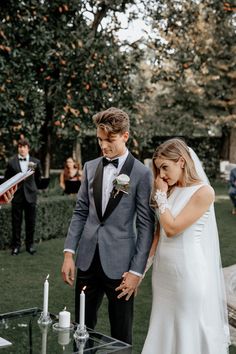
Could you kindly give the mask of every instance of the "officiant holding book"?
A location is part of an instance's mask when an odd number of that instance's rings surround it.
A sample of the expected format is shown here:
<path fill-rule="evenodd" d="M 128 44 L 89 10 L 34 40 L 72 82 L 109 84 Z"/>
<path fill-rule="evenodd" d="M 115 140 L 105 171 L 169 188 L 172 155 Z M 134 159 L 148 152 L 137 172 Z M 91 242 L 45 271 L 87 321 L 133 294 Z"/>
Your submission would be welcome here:
<path fill-rule="evenodd" d="M 18 141 L 18 154 L 15 156 L 8 162 L 4 178 L 6 180 L 12 177 L 18 173 L 27 171 L 30 163 L 35 164 L 35 173 L 30 176 L 18 185 L 18 188 L 12 200 L 12 255 L 18 255 L 21 247 L 21 233 L 23 214 L 24 212 L 25 228 L 25 239 L 26 251 L 32 255 L 36 252 L 34 245 L 34 238 L 36 215 L 36 208 L 37 194 L 38 190 L 37 185 L 39 185 L 41 177 L 41 166 L 40 161 L 29 154 L 30 148 L 29 140 L 23 138 Z"/>

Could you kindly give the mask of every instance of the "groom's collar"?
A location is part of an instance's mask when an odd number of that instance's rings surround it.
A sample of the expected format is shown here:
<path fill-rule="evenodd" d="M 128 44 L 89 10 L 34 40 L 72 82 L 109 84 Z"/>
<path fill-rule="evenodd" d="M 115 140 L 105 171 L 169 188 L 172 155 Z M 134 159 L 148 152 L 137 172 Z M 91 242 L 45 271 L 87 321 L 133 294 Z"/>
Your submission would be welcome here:
<path fill-rule="evenodd" d="M 119 162 L 118 167 L 118 172 L 121 170 L 126 161 L 129 154 L 129 152 L 127 148 L 125 154 L 122 155 L 118 157 Z"/>
<path fill-rule="evenodd" d="M 127 148 L 125 152 L 123 155 L 117 157 L 119 160 L 119 164 L 123 162 L 125 162 L 126 158 L 128 157 L 129 151 Z"/>
<path fill-rule="evenodd" d="M 126 150 L 124 154 L 120 156 L 118 156 L 111 158 L 106 157 L 106 159 L 110 161 L 118 159 L 119 162 L 118 167 L 120 169 L 121 169 L 127 158 L 129 154 L 129 151 L 126 147 Z"/>

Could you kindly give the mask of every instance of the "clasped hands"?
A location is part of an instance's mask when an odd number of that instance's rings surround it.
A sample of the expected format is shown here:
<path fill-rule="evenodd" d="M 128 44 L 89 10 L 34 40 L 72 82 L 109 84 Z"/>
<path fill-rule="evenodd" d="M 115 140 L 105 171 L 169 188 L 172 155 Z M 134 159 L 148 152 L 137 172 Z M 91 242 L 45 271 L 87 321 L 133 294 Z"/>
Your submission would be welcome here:
<path fill-rule="evenodd" d="M 128 301 L 134 292 L 134 296 L 135 295 L 137 294 L 137 289 L 140 284 L 143 278 L 130 272 L 125 272 L 122 277 L 123 279 L 121 283 L 115 290 L 117 291 L 121 291 L 119 295 L 117 296 L 118 298 L 119 299 L 125 296 L 125 300 Z"/>
<path fill-rule="evenodd" d="M 122 291 L 117 296 L 119 299 L 125 296 L 125 300 L 129 300 L 133 293 L 136 295 L 138 286 L 140 285 L 142 278 L 143 277 L 141 277 L 129 272 L 125 272 L 122 277 L 122 281 L 120 285 L 114 290 L 118 291 Z M 61 271 L 63 281 L 71 286 L 73 286 L 74 281 L 75 277 L 75 267 L 72 254 L 68 252 L 65 252 L 65 258 Z"/>

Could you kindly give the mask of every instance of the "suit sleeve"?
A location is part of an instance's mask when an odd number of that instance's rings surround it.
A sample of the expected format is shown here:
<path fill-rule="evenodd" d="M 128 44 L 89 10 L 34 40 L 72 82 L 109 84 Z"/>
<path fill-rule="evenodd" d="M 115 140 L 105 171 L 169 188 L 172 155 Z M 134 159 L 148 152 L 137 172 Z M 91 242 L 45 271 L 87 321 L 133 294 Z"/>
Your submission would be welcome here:
<path fill-rule="evenodd" d="M 7 165 L 4 176 L 4 181 L 5 181 L 12 177 L 17 173 L 13 168 L 11 165 L 10 161 Z"/>
<path fill-rule="evenodd" d="M 155 223 L 155 219 L 154 210 L 150 206 L 150 197 L 151 193 L 152 179 L 150 170 L 146 169 L 137 186 L 136 199 L 136 219 L 137 237 L 136 248 L 135 253 L 130 265 L 130 270 L 139 273 L 143 274 L 146 264 L 153 239 Z"/>
<path fill-rule="evenodd" d="M 85 164 L 84 167 L 81 184 L 77 197 L 76 205 L 72 216 L 64 246 L 64 249 L 70 249 L 76 251 L 77 247 L 87 219 L 89 210 L 88 184 L 87 175 L 87 164 Z"/>

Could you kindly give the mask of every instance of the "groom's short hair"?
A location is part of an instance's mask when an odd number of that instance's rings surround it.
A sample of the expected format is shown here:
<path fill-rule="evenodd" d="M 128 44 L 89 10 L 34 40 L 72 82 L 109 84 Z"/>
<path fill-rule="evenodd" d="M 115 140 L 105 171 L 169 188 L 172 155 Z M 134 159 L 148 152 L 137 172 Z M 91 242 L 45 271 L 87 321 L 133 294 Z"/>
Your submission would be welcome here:
<path fill-rule="evenodd" d="M 113 107 L 110 108 L 104 111 L 98 113 L 93 116 L 92 118 L 97 128 L 100 128 L 106 131 L 106 133 L 111 134 L 122 134 L 126 132 L 129 132 L 130 124 L 129 117 L 127 113 L 120 109 Z"/>

